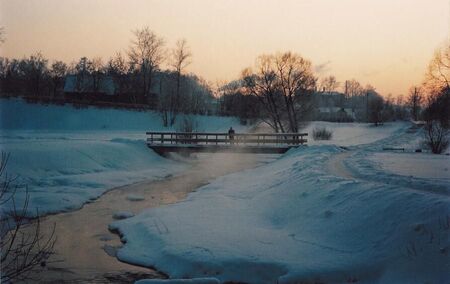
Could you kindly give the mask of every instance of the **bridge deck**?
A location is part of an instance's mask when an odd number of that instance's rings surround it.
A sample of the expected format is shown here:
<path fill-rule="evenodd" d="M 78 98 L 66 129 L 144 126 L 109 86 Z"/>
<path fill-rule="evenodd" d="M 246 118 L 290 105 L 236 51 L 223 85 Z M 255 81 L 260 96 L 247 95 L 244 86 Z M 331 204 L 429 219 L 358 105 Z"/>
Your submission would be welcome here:
<path fill-rule="evenodd" d="M 307 133 L 276 133 L 270 134 L 266 133 L 250 134 L 237 133 L 231 136 L 227 133 L 204 133 L 166 132 L 147 132 L 147 146 L 160 154 L 164 154 L 170 152 L 180 152 L 184 153 L 201 152 L 224 152 L 251 153 L 278 154 L 283 153 L 294 147 L 304 145 L 307 141 L 304 137 L 308 135 Z"/>

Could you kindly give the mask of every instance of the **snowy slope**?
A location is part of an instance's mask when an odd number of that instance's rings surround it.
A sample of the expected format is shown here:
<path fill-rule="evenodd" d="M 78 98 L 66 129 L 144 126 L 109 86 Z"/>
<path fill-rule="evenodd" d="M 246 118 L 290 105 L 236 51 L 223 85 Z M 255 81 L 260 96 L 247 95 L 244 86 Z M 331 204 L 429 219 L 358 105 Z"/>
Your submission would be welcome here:
<path fill-rule="evenodd" d="M 327 170 L 328 159 L 344 151 L 335 145 L 312 146 L 291 151 L 276 161 L 255 169 L 223 177 L 193 193 L 184 202 L 150 210 L 127 220 L 115 222 L 110 226 L 122 233 L 125 246 L 117 253 L 120 260 L 147 266 L 153 266 L 167 273 L 173 278 L 214 277 L 221 281 L 240 281 L 250 283 L 298 283 L 302 281 L 313 281 L 329 283 L 344 283 L 357 281 L 361 283 L 446 283 L 450 266 L 450 225 L 450 183 L 446 180 L 436 180 L 396 179 L 394 175 L 375 168 L 363 158 L 374 153 L 389 141 L 395 141 L 400 132 L 378 136 L 386 139 L 364 146 L 357 146 L 357 155 L 350 156 L 351 169 L 358 178 L 348 179 L 331 175 Z M 358 172 L 352 167 L 364 166 L 366 170 L 376 172 L 366 180 L 363 172 Z"/>
<path fill-rule="evenodd" d="M 160 118 L 156 112 L 150 111 L 137 111 L 113 109 L 102 109 L 91 107 L 75 109 L 71 106 L 44 105 L 36 104 L 29 104 L 20 99 L 0 99 L 0 128 L 2 131 L 9 130 L 56 130 L 63 131 L 102 130 L 148 131 L 169 130 L 162 126 Z M 238 131 L 245 129 L 240 126 L 237 119 L 228 117 L 202 116 L 195 116 L 195 120 L 198 124 L 198 131 L 211 131 L 224 130 L 232 126 Z"/>
<path fill-rule="evenodd" d="M 381 168 L 382 168 L 391 173 L 404 176 L 412 176 L 420 178 L 447 179 L 450 183 L 450 155 L 433 155 L 426 153 L 376 153 L 369 158 Z"/>
<path fill-rule="evenodd" d="M 174 174 L 184 169 L 185 165 L 162 158 L 151 151 L 145 146 L 145 130 L 165 130 L 155 112 L 137 112 L 124 110 L 88 108 L 78 109 L 68 106 L 28 104 L 18 99 L 0 99 L 0 150 L 10 153 L 7 173 L 11 176 L 19 176 L 18 182 L 27 186 L 30 196 L 29 215 L 35 215 L 38 208 L 40 214 L 51 213 L 79 208 L 86 202 L 96 197 L 111 188 L 145 180 L 152 180 L 162 178 L 170 174 Z M 211 131 L 225 131 L 230 125 L 240 130 L 236 120 L 229 118 L 195 116 L 200 129 Z M 16 201 L 20 202 L 25 198 L 25 187 L 21 187 L 16 195 Z M 3 206 L 2 210 L 7 210 L 11 203 Z"/>
<path fill-rule="evenodd" d="M 38 207 L 40 214 L 59 212 L 78 208 L 87 201 L 97 197 L 108 189 L 119 186 L 149 179 L 157 179 L 176 172 L 182 170 L 184 166 L 162 158 L 148 149 L 143 141 L 121 140 L 97 140 L 93 137 L 88 140 L 72 140 L 63 136 L 58 139 L 48 139 L 43 138 L 34 140 L 29 137 L 25 139 L 2 139 L 1 149 L 11 154 L 8 164 L 8 174 L 20 176 L 18 182 L 27 186 L 30 196 L 30 202 L 29 211 L 30 215 L 34 215 Z M 17 201 L 23 200 L 25 196 L 23 187 L 16 195 Z"/>
<path fill-rule="evenodd" d="M 112 226 L 124 233 L 125 247 L 118 252 L 119 259 L 148 266 L 155 266 L 175 278 L 213 276 L 223 281 L 240 281 L 252 283 L 292 283 L 296 281 L 319 279 L 323 281 L 340 282 L 353 278 L 370 282 L 383 281 L 387 283 L 401 279 L 404 283 L 442 282 L 448 273 L 449 228 L 441 228 L 439 223 L 448 218 L 450 200 L 448 196 L 435 195 L 410 191 L 406 188 L 354 180 L 346 180 L 328 175 L 322 169 L 329 155 L 341 151 L 333 146 L 319 146 L 295 151 L 274 163 L 249 171 L 224 177 L 190 195 L 188 200 L 174 205 L 151 210 L 123 222 L 116 222 Z"/>
<path fill-rule="evenodd" d="M 384 125 L 376 127 L 372 124 L 362 123 L 337 123 L 317 121 L 311 123 L 303 130 L 301 132 L 309 133 L 308 142 L 309 145 L 328 145 L 353 146 L 367 144 L 389 137 L 398 133 L 402 133 L 404 129 L 409 127 L 409 124 L 404 122 L 386 123 Z M 312 134 L 315 128 L 325 128 L 332 131 L 333 134 L 331 140 L 319 141 L 314 141 Z"/>

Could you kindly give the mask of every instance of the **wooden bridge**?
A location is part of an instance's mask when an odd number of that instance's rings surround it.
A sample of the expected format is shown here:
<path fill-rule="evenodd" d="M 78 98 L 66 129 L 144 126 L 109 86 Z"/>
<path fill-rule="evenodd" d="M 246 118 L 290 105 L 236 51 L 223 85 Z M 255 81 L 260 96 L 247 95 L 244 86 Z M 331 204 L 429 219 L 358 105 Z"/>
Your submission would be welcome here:
<path fill-rule="evenodd" d="M 217 152 L 240 153 L 282 154 L 294 147 L 305 145 L 307 141 L 305 137 L 308 133 L 275 133 L 271 134 L 263 133 L 247 134 L 237 133 L 231 136 L 227 133 L 205 133 L 169 132 L 147 132 L 147 146 L 159 154 L 163 155 L 170 152 L 179 152 L 185 154 L 196 152 L 208 152 L 213 153 Z"/>

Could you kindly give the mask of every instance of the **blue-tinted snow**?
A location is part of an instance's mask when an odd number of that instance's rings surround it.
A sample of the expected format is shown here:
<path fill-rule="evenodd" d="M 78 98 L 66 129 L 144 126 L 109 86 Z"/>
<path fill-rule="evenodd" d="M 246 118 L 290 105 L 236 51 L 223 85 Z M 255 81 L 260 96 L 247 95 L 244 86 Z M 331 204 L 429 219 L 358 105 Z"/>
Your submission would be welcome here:
<path fill-rule="evenodd" d="M 145 144 L 145 131 L 171 130 L 163 127 L 159 116 L 154 112 L 141 112 L 113 109 L 100 109 L 92 107 L 77 109 L 70 106 L 31 104 L 19 99 L 0 99 L 0 150 L 10 153 L 7 171 L 11 177 L 19 176 L 15 183 L 26 185 L 30 199 L 28 210 L 29 215 L 52 213 L 80 208 L 84 203 L 96 198 L 109 189 L 137 182 L 160 179 L 183 170 L 186 165 L 163 158 L 148 149 Z M 210 131 L 224 131 L 231 126 L 241 130 L 236 119 L 230 118 L 195 116 L 200 129 Z M 19 188 L 15 196 L 16 205 L 20 206 L 25 198 L 25 186 Z M 7 210 L 13 205 L 9 203 L 2 206 L 2 210 Z"/>
<path fill-rule="evenodd" d="M 111 227 L 120 231 L 126 244 L 118 253 L 119 259 L 136 264 L 155 267 L 167 273 L 173 278 L 215 277 L 222 282 L 237 281 L 248 283 L 291 283 L 308 282 L 343 283 L 355 281 L 359 283 L 444 283 L 448 279 L 450 242 L 448 225 L 450 213 L 449 182 L 444 180 L 437 183 L 438 191 L 431 187 L 437 180 L 421 179 L 421 183 L 408 182 L 376 168 L 367 158 L 385 145 L 404 139 L 404 126 L 389 135 L 380 135 L 381 140 L 371 144 L 353 147 L 355 154 L 348 159 L 349 168 L 357 178 L 346 179 L 327 173 L 327 161 L 334 155 L 345 151 L 334 145 L 318 145 L 291 151 L 276 161 L 260 167 L 220 178 L 192 194 L 183 202 L 146 211 L 130 219 L 112 223 Z M 357 167 L 366 167 L 361 172 Z M 366 177 L 364 170 L 371 172 Z"/>

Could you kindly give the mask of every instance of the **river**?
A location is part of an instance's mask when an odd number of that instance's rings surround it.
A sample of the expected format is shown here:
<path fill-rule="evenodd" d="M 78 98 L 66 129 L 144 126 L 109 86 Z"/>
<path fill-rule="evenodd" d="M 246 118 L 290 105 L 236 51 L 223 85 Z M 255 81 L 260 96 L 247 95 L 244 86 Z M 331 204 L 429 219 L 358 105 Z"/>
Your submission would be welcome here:
<path fill-rule="evenodd" d="M 129 283 L 142 278 L 167 278 L 164 274 L 152 269 L 130 265 L 119 261 L 115 258 L 116 249 L 122 247 L 119 237 L 108 230 L 108 225 L 114 221 L 113 216 L 116 212 L 127 211 L 137 214 L 145 209 L 170 204 L 183 200 L 187 195 L 213 179 L 227 174 L 253 168 L 278 157 L 274 155 L 234 154 L 200 154 L 192 158 L 179 161 L 188 165 L 185 171 L 158 181 L 137 183 L 112 189 L 93 202 L 84 205 L 80 210 L 48 216 L 41 219 L 41 229 L 45 232 L 50 232 L 56 223 L 55 234 L 57 238 L 54 248 L 55 253 L 49 260 L 44 272 L 39 275 L 39 283 Z"/>

